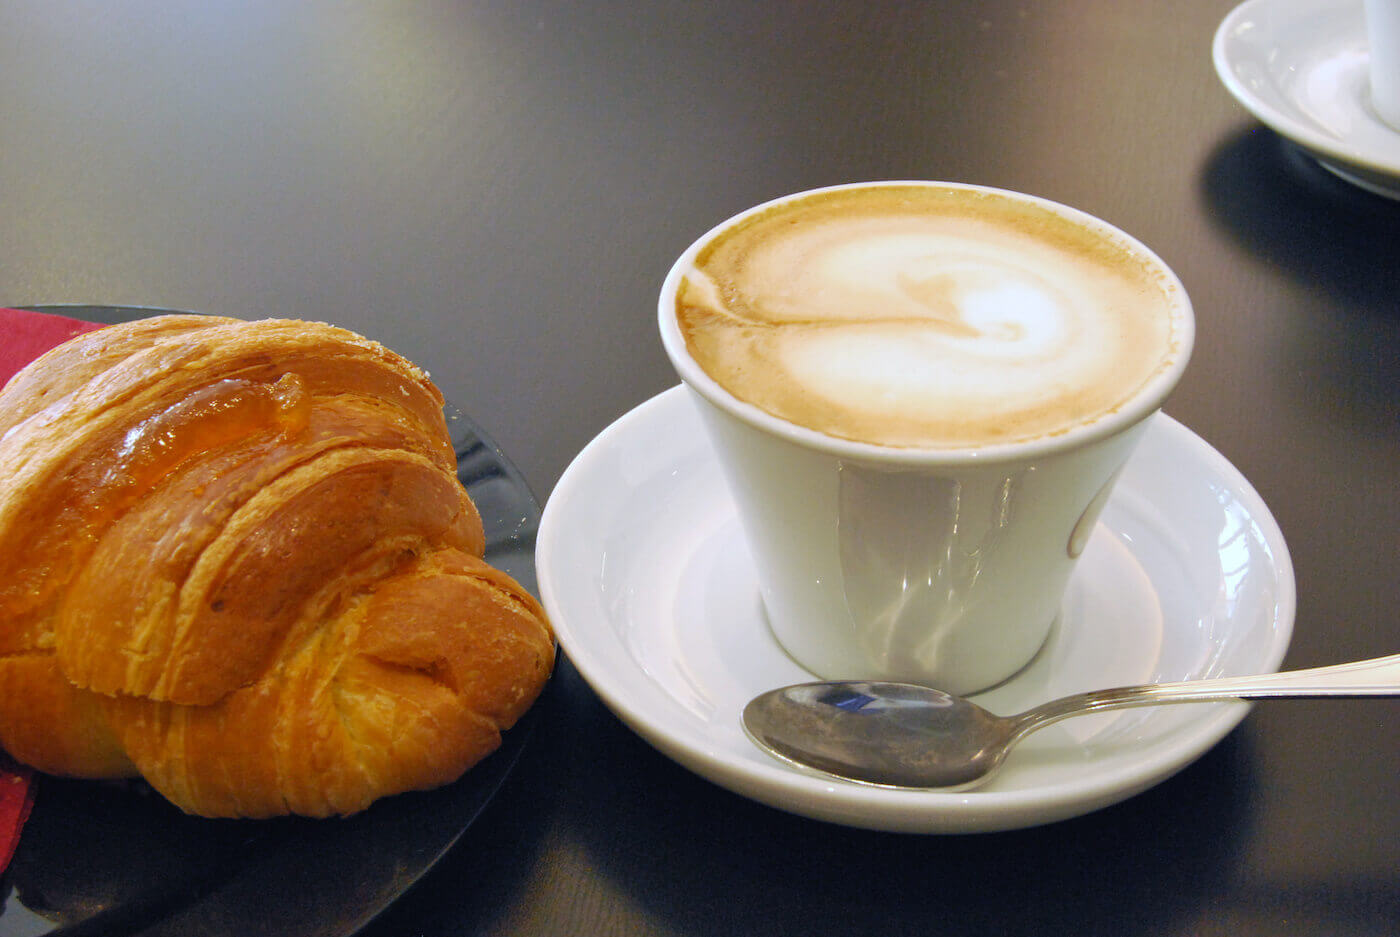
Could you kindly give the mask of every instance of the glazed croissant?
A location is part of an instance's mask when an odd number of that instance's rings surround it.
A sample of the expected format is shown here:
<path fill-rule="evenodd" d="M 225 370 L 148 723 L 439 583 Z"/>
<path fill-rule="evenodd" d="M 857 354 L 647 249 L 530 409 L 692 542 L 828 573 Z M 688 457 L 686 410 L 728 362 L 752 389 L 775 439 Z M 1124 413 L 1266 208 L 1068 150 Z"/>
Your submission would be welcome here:
<path fill-rule="evenodd" d="M 44 772 L 81 777 L 141 776 L 184 811 L 209 816 L 333 815 L 356 812 L 383 795 L 447 784 L 489 753 L 540 692 L 553 665 L 553 638 L 540 605 L 509 576 L 485 564 L 482 520 L 459 482 L 439 392 L 419 369 L 376 343 L 329 325 L 287 320 L 247 322 L 198 316 L 162 316 L 86 333 L 38 358 L 0 391 L 0 747 Z"/>

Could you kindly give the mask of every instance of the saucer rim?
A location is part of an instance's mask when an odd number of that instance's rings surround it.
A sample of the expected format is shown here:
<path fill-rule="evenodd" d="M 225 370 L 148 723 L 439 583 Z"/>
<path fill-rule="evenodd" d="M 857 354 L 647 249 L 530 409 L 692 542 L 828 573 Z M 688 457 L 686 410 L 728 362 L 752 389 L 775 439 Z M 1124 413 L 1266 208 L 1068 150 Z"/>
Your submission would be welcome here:
<path fill-rule="evenodd" d="M 1056 784 L 1010 790 L 930 791 L 882 788 L 840 781 L 781 762 L 739 760 L 726 749 L 704 744 L 703 733 L 676 729 L 638 704 L 661 689 L 620 682 L 600 654 L 595 654 L 572 628 L 555 592 L 556 548 L 561 541 L 558 519 L 565 503 L 579 495 L 586 472 L 599 453 L 661 412 L 687 404 L 684 384 L 656 395 L 621 416 L 585 446 L 564 473 L 545 506 L 538 535 L 536 564 L 542 601 L 554 621 L 561 648 L 596 694 L 623 723 L 669 759 L 732 792 L 789 813 L 848 826 L 885 831 L 933 834 L 989 832 L 1026 828 L 1090 813 L 1140 793 L 1190 765 L 1232 731 L 1250 710 L 1248 702 L 1199 704 L 1200 717 L 1171 733 L 1172 742 L 1099 774 L 1089 784 Z M 1286 544 L 1276 521 L 1255 489 L 1225 457 L 1181 423 L 1159 411 L 1153 431 L 1175 434 L 1178 445 L 1192 445 L 1213 473 L 1230 480 L 1230 489 L 1259 527 L 1269 548 L 1278 580 L 1274 622 L 1266 642 L 1261 641 L 1261 671 L 1278 669 L 1289 646 L 1296 609 L 1296 582 Z"/>
<path fill-rule="evenodd" d="M 1213 36 L 1212 60 L 1219 79 L 1233 97 L 1257 119 L 1276 132 L 1307 150 L 1327 168 L 1348 181 L 1381 195 L 1400 196 L 1400 131 L 1397 135 L 1396 156 L 1317 131 L 1299 119 L 1295 111 L 1290 113 L 1258 95 L 1236 75 L 1236 66 L 1247 59 L 1238 53 L 1254 44 L 1235 40 L 1233 33 L 1240 21 L 1262 10 L 1281 9 L 1298 17 L 1312 13 L 1354 13 L 1351 22 L 1362 23 L 1359 2 L 1343 6 L 1324 0 L 1245 0 L 1226 14 Z M 1373 113 L 1370 118 L 1385 127 Z M 1248 61 L 1257 61 L 1257 56 L 1249 56 Z"/>

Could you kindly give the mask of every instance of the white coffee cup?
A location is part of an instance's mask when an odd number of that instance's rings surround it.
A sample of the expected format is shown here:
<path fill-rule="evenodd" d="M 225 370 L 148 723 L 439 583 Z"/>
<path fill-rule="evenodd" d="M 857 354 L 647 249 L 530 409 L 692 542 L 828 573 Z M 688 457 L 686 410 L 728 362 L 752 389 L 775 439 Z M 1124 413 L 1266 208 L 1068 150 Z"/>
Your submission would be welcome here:
<path fill-rule="evenodd" d="M 1057 617 L 1065 586 L 1120 468 L 1187 364 L 1195 334 L 1191 306 L 1180 281 L 1156 255 L 1128 235 L 1082 212 L 1029 196 L 976 186 L 923 182 L 842 185 L 788 196 L 738 214 L 701 237 L 678 259 L 664 282 L 659 301 L 659 326 L 665 350 L 698 407 L 741 517 L 771 629 L 788 654 L 818 677 L 905 679 L 964 694 L 996 685 L 1027 665 L 1044 643 Z M 794 206 L 831 198 L 863 200 L 874 191 L 993 203 L 1014 218 L 1030 217 L 1026 263 L 1041 255 L 1036 232 L 1048 224 L 1068 230 L 1076 244 L 1123 260 L 1133 285 L 1160 299 L 1159 362 L 1106 411 L 1068 426 L 990 441 L 917 442 L 860 439 L 861 431 L 818 429 L 776 414 L 728 389 L 699 362 L 690 341 L 707 342 L 682 328 L 677 299 L 708 296 L 695 263 L 758 218 L 780 218 Z M 867 340 L 866 321 L 840 322 L 817 338 L 798 334 L 795 356 L 833 354 L 838 358 Z M 952 236 L 960 272 L 972 265 L 979 284 L 1007 253 L 999 242 L 968 261 Z M 1100 274 L 1058 273 L 1052 259 L 1027 282 L 1061 281 L 1070 294 Z M 938 345 L 944 322 L 931 332 L 876 345 L 875 355 Z M 817 398 L 860 399 L 861 379 L 834 388 L 834 376 Z M 1013 335 L 1019 327 L 979 320 L 978 328 Z M 884 263 L 858 252 L 861 271 Z M 957 339 L 971 328 L 959 320 L 952 328 Z M 975 320 L 987 310 L 961 311 Z M 851 342 L 838 340 L 849 325 Z M 890 246 L 877 239 L 877 254 Z"/>
<path fill-rule="evenodd" d="M 1366 0 L 1365 7 L 1369 52 L 1370 95 L 1372 106 L 1378 117 L 1393 128 L 1400 130 L 1400 0 Z"/>

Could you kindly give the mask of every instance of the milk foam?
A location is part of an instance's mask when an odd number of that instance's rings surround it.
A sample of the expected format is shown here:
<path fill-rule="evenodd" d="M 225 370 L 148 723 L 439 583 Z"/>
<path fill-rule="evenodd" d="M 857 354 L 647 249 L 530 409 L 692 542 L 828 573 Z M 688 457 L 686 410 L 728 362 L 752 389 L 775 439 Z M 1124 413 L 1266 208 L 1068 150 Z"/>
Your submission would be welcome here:
<path fill-rule="evenodd" d="M 691 355 L 708 374 L 731 393 L 791 422 L 839 437 L 900 447 L 969 447 L 1042 437 L 1081 425 L 1117 408 L 1170 362 L 1173 351 L 1176 302 L 1157 266 L 1125 241 L 1114 240 L 1039 206 L 986 192 L 902 186 L 822 192 L 779 207 L 730 229 L 701 251 L 677 293 L 677 316 Z"/>

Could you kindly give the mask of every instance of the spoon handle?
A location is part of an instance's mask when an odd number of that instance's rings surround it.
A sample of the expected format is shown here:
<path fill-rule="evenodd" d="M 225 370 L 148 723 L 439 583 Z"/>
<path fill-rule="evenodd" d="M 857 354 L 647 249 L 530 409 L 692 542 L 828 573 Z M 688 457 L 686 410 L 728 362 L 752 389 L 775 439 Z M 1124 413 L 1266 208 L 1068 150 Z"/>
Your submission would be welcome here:
<path fill-rule="evenodd" d="M 1400 696 L 1400 654 L 1322 667 L 1276 673 L 1098 690 L 1066 697 L 1041 705 L 1018 716 L 1023 732 L 1072 715 L 1118 708 L 1176 702 L 1303 697 L 1350 698 L 1372 696 Z"/>

